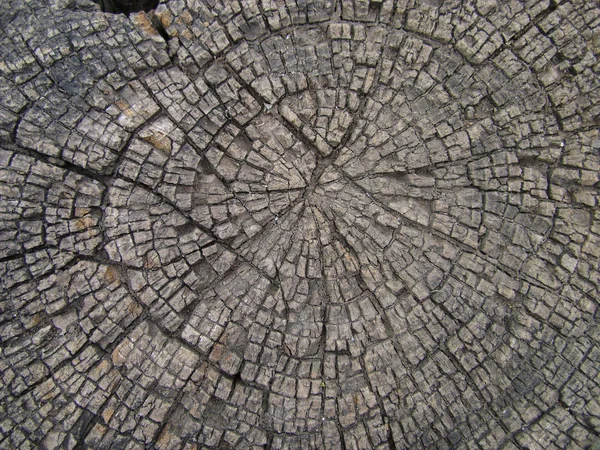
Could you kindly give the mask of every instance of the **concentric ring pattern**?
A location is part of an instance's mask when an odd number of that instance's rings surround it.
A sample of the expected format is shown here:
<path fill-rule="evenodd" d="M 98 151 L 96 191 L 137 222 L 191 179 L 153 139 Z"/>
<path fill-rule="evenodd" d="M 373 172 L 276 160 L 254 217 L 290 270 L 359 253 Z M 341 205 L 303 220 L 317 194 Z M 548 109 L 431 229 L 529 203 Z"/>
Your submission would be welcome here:
<path fill-rule="evenodd" d="M 600 234 L 599 184 L 600 178 L 600 10 L 596 2 L 380 0 L 166 0 L 151 13 L 105 14 L 87 0 L 9 1 L 0 3 L 0 375 L 0 448 L 315 449 L 579 449 L 600 446 L 600 332 L 598 325 Z"/>

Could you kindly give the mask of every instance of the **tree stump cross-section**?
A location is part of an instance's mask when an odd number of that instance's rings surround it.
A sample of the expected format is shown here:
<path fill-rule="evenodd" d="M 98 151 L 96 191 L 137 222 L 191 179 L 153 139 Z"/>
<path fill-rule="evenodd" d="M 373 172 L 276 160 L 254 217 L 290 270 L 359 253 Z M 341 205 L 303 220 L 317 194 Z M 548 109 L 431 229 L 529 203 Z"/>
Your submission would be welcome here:
<path fill-rule="evenodd" d="M 3 0 L 0 11 L 0 449 L 359 449 L 600 449 L 600 207 L 600 7 L 597 2 L 533 0 L 163 0 L 159 2 L 67 0 Z"/>

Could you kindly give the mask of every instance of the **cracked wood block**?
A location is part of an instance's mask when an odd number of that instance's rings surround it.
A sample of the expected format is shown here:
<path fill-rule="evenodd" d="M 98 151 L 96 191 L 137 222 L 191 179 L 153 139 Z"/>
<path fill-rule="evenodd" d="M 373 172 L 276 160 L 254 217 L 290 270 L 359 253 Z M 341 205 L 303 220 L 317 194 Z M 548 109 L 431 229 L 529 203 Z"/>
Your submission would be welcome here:
<path fill-rule="evenodd" d="M 212 0 L 18 2 L 1 1 L 0 133 L 0 448 L 314 449 L 593 448 L 600 444 L 600 337 L 597 320 L 600 297 L 600 166 L 598 46 L 600 8 L 593 2 L 396 2 L 389 0 Z"/>

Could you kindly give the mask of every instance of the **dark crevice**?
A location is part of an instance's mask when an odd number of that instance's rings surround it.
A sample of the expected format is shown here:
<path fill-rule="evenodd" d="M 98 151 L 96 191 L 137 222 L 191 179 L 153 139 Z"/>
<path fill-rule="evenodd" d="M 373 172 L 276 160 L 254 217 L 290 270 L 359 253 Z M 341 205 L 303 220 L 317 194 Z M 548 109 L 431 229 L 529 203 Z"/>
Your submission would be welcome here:
<path fill-rule="evenodd" d="M 167 44 L 171 38 L 168 33 L 163 24 L 155 15 L 152 20 L 152 25 L 164 40 Z"/>
<path fill-rule="evenodd" d="M 142 11 L 148 12 L 156 8 L 159 4 L 159 0 L 94 0 L 100 7 L 103 12 L 117 14 L 123 14 L 127 15 Z"/>

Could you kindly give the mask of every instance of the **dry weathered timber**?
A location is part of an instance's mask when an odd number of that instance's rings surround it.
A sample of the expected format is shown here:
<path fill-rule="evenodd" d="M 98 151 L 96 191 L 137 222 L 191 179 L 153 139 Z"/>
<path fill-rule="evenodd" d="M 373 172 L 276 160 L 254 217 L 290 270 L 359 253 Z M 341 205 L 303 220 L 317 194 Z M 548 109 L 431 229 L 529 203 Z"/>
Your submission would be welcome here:
<path fill-rule="evenodd" d="M 595 1 L 275 0 L 167 0 L 150 12 L 111 15 L 87 0 L 1 0 L 0 5 L 0 448 L 5 449 L 460 449 L 597 449 L 600 441 L 600 335 L 598 311 L 600 275 L 599 161 L 600 157 L 600 8 Z M 102 0 L 102 9 L 128 11 L 146 2 Z"/>

